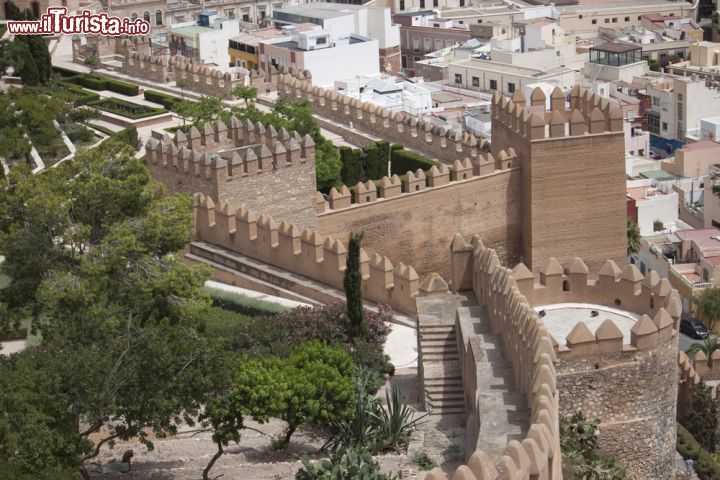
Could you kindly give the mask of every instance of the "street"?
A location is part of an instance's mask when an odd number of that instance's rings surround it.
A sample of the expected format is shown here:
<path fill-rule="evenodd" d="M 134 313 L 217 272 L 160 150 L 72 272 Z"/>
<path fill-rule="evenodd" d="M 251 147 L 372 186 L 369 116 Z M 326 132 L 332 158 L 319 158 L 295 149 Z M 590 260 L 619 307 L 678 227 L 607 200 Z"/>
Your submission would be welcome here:
<path fill-rule="evenodd" d="M 678 350 L 684 352 L 693 344 L 702 342 L 702 340 L 693 339 L 685 334 L 678 332 L 679 337 L 678 344 Z"/>

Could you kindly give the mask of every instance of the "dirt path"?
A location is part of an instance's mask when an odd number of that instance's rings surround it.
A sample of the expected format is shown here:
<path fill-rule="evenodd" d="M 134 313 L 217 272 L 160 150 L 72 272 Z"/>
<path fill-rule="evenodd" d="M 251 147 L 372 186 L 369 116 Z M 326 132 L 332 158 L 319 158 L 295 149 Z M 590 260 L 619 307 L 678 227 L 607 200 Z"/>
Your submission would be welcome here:
<path fill-rule="evenodd" d="M 240 445 L 231 445 L 216 463 L 211 473 L 212 478 L 222 475 L 221 480 L 270 480 L 293 479 L 301 464 L 296 458 L 303 454 L 312 459 L 318 459 L 324 456 L 318 453 L 326 438 L 311 430 L 298 431 L 293 437 L 287 451 L 273 451 L 270 446 L 271 438 L 282 433 L 285 426 L 283 421 L 274 420 L 262 425 L 248 419 L 245 424 L 260 431 L 243 430 Z M 202 478 L 202 470 L 215 452 L 210 432 L 193 433 L 193 426 L 181 430 L 178 435 L 164 439 L 154 439 L 155 449 L 151 452 L 138 442 L 117 442 L 113 448 L 104 448 L 97 459 L 99 464 L 111 463 L 118 460 L 126 449 L 133 449 L 134 453 L 132 472 L 125 474 L 102 475 L 97 467 L 91 473 L 93 479 L 158 480 L 198 480 Z M 383 455 L 376 457 L 384 472 L 400 474 L 403 479 L 423 480 L 426 475 L 411 464 L 412 454 L 423 452 L 440 464 L 446 472 L 450 472 L 460 463 L 464 441 L 464 418 L 461 414 L 454 416 L 428 418 L 414 435 L 406 455 Z M 411 406 L 420 409 L 420 388 L 416 369 L 399 369 L 389 383 L 399 386 Z"/>

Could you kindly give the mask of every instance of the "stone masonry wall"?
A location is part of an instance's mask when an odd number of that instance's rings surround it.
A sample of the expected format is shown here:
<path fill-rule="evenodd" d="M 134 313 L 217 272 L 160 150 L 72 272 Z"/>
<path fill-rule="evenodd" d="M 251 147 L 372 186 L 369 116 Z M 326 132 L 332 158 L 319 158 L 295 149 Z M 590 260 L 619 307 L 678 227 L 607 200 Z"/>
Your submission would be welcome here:
<path fill-rule="evenodd" d="M 648 479 L 667 480 L 674 479 L 674 464 L 676 408 L 676 400 L 678 391 L 677 372 L 677 338 L 673 336 L 652 350 L 621 352 L 589 358 L 560 359 L 556 366 L 558 390 L 560 394 L 560 416 L 568 417 L 581 410 L 588 419 L 599 419 L 600 448 L 607 454 L 618 461 L 634 479 Z"/>
<path fill-rule="evenodd" d="M 318 225 L 315 213 L 316 188 L 314 144 L 309 136 L 303 138 L 297 133 L 249 122 L 242 125 L 234 116 L 227 126 L 219 120 L 215 125 L 205 124 L 202 132 L 192 126 L 187 136 L 178 130 L 173 138 L 167 136 L 161 142 L 152 137 L 146 144 L 147 164 L 153 178 L 163 183 L 169 192 L 203 193 L 218 201 L 227 202 L 234 206 L 241 206 L 262 212 L 279 220 L 293 223 L 301 228 L 314 228 Z"/>
<path fill-rule="evenodd" d="M 345 239 L 349 231 L 364 232 L 363 246 L 370 252 L 382 252 L 396 262 L 412 263 L 421 275 L 430 272 L 437 272 L 447 279 L 450 272 L 446 252 L 455 232 L 461 232 L 467 235 L 480 233 L 490 246 L 497 249 L 504 264 L 513 265 L 521 258 L 521 172 L 514 168 L 443 185 L 425 189 L 419 191 L 400 194 L 400 185 L 397 181 L 398 196 L 362 204 L 348 204 L 347 208 L 327 211 L 318 215 L 319 230 L 323 234 Z"/>
<path fill-rule="evenodd" d="M 622 113 L 617 105 L 577 86 L 571 94 L 568 110 L 565 95 L 557 88 L 551 96 L 551 110 L 545 111 L 546 95 L 537 88 L 528 100 L 519 90 L 509 99 L 498 94 L 493 99 L 492 140 L 493 154 L 503 149 L 514 148 L 523 172 L 523 244 L 524 260 L 533 271 L 548 258 L 554 257 L 564 264 L 579 255 L 595 270 L 607 259 L 623 262 L 626 255 L 626 226 L 624 145 Z"/>

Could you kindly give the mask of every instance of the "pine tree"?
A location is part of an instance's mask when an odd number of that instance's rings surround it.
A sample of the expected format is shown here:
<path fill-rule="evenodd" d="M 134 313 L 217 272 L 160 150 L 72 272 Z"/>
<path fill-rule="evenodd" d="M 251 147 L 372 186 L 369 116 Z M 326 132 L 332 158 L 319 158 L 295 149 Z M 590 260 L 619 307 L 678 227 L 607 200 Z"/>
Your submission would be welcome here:
<path fill-rule="evenodd" d="M 691 405 L 686 419 L 684 425 L 702 447 L 711 452 L 715 452 L 718 439 L 718 411 L 716 403 L 711 395 L 710 388 L 701 383 L 692 387 L 692 398 Z"/>
<path fill-rule="evenodd" d="M 362 296 L 362 276 L 360 268 L 360 247 L 363 236 L 363 233 L 357 234 L 350 233 L 347 258 L 343 284 L 346 297 L 347 309 L 347 314 L 349 319 L 351 336 L 355 339 L 359 338 L 365 335 L 367 328 L 363 309 Z"/>

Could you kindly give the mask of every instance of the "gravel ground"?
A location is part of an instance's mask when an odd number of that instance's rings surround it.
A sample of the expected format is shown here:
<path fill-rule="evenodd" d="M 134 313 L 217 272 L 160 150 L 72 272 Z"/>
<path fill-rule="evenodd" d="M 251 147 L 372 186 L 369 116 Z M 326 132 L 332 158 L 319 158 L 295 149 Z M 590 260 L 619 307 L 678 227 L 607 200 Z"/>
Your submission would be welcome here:
<path fill-rule="evenodd" d="M 243 430 L 240 445 L 230 445 L 211 471 L 211 479 L 222 475 L 222 480 L 269 480 L 292 479 L 302 464 L 296 459 L 300 455 L 306 455 L 312 459 L 318 459 L 324 456 L 317 452 L 326 439 L 313 430 L 303 430 L 295 433 L 287 450 L 282 452 L 274 451 L 270 448 L 271 437 L 282 433 L 285 425 L 282 421 L 274 420 L 262 425 L 247 419 L 246 425 L 258 430 Z M 202 478 L 202 470 L 215 452 L 210 432 L 195 433 L 189 426 L 175 436 L 164 439 L 153 439 L 155 450 L 149 451 L 137 441 L 117 442 L 112 448 L 104 447 L 97 459 L 99 465 L 116 462 L 128 448 L 134 450 L 132 472 L 125 474 L 102 475 L 98 467 L 91 468 L 92 479 L 159 480 L 198 480 Z M 417 452 L 423 452 L 441 465 L 446 472 L 451 473 L 458 465 L 462 455 L 461 447 L 464 443 L 464 419 L 462 415 L 443 417 L 426 417 L 419 431 L 414 434 L 407 455 L 383 455 L 376 457 L 385 472 L 399 473 L 405 479 L 423 480 L 426 475 L 411 464 L 411 456 Z M 399 369 L 389 383 L 401 388 L 409 404 L 420 410 L 420 385 L 415 368 Z"/>

